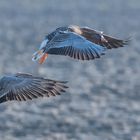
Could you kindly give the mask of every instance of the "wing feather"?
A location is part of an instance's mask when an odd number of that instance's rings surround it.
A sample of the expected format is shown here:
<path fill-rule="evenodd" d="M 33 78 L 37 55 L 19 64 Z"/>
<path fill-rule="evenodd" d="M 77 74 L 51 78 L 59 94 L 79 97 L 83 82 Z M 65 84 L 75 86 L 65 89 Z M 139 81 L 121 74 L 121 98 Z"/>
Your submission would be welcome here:
<path fill-rule="evenodd" d="M 1 79 L 0 80 L 0 86 L 2 86 L 0 92 L 0 103 L 5 102 L 9 100 L 13 100 L 22 101 L 31 100 L 35 98 L 47 96 L 47 97 L 59 95 L 62 93 L 60 92 L 65 92 L 65 90 L 67 87 L 65 84 L 67 83 L 63 81 L 58 81 L 47 79 L 40 77 L 36 77 L 31 75 L 19 73 L 18 74 L 10 76 L 5 76 Z"/>
<path fill-rule="evenodd" d="M 51 54 L 62 55 L 67 55 L 73 58 L 78 59 L 84 60 L 88 60 L 96 58 L 99 58 L 103 53 L 104 55 L 105 48 L 89 41 L 85 39 L 85 38 L 78 35 L 74 33 L 70 32 L 66 32 L 62 33 L 61 31 L 61 34 L 55 36 L 49 44 L 48 42 L 48 48 L 47 53 Z M 91 53 L 91 57 L 89 57 L 89 52 Z M 60 40 L 57 38 L 61 38 Z"/>
<path fill-rule="evenodd" d="M 100 45 L 109 49 L 115 48 L 122 47 L 129 44 L 130 39 L 123 40 L 112 37 L 105 34 L 102 33 L 104 32 L 97 31 L 87 27 L 81 27 L 81 28 L 77 26 L 73 26 L 69 27 L 72 31 L 77 33 L 77 34 L 79 33 L 75 31 L 77 30 L 74 30 L 74 28 L 78 28 L 81 32 L 80 32 L 81 34 L 80 35 L 84 37 L 88 40 L 96 44 Z"/>

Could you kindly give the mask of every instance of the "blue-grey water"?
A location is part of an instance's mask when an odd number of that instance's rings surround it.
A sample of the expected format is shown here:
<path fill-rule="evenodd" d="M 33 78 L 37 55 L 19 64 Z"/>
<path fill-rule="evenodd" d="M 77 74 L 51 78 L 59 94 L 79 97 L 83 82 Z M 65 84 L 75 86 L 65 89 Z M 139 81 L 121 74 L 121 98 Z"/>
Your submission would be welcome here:
<path fill-rule="evenodd" d="M 69 87 L 70 87 L 66 93 L 58 97 L 44 98 L 26 102 L 8 102 L 0 105 L 0 140 L 84 140 L 140 140 L 140 44 L 140 0 L 54 0 L 25 0 L 21 1 L 17 0 L 0 0 L 0 74 L 2 75 L 7 73 L 26 72 L 58 80 L 65 80 L 69 81 Z M 126 38 L 132 35 L 132 40 L 130 45 L 123 48 L 110 50 L 100 59 L 92 61 L 77 61 L 68 57 L 60 56 L 49 56 L 45 64 L 41 65 L 41 66 L 31 61 L 32 54 L 38 47 L 45 35 L 60 26 L 68 25 L 73 24 L 92 27 L 92 28 L 103 31 L 108 34 L 121 38 Z"/>

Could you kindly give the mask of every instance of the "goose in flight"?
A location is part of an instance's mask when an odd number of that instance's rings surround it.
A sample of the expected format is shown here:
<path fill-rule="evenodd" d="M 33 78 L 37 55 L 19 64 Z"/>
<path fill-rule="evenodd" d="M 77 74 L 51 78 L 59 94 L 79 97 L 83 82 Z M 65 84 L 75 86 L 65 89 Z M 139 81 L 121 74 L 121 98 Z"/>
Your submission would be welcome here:
<path fill-rule="evenodd" d="M 65 89 L 68 88 L 65 84 L 67 83 L 63 81 L 58 81 L 47 79 L 40 77 L 36 77 L 29 74 L 23 73 L 18 73 L 13 75 L 9 75 L 3 76 L 0 80 L 0 103 L 2 103 L 8 101 L 14 100 L 21 101 L 31 100 L 34 98 L 43 97 L 47 97 L 59 95 L 62 93 L 60 92 L 65 92 Z"/>
<path fill-rule="evenodd" d="M 45 61 L 48 56 L 48 54 L 63 55 L 69 56 L 75 59 L 86 60 L 91 60 L 96 58 L 100 58 L 101 55 L 105 54 L 105 51 L 108 49 L 123 47 L 125 45 L 127 45 L 129 40 L 123 40 L 112 37 L 105 34 L 102 33 L 104 32 L 97 31 L 93 29 L 86 27 L 80 27 L 75 25 L 71 25 L 67 27 L 60 27 L 58 28 L 54 31 L 46 36 L 44 40 L 42 42 L 38 51 L 33 54 L 33 56 L 32 60 L 35 61 L 39 60 L 40 65 L 41 64 Z"/>

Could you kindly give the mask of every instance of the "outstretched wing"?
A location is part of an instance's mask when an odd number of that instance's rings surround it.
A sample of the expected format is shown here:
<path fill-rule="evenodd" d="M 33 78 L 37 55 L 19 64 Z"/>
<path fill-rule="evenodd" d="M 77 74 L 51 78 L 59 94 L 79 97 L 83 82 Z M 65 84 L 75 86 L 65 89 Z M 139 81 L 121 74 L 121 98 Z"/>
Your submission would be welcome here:
<path fill-rule="evenodd" d="M 96 58 L 98 58 L 102 55 L 104 54 L 105 48 L 89 41 L 87 40 L 83 37 L 79 35 L 72 32 L 63 31 L 58 34 L 49 42 L 47 47 L 46 48 L 48 47 L 48 49 L 46 53 L 60 55 L 67 55 L 73 58 L 78 59 L 84 60 L 88 60 Z"/>
<path fill-rule="evenodd" d="M 0 103 L 10 100 L 15 100 L 22 101 L 31 100 L 34 98 L 42 97 L 47 96 L 47 97 L 59 95 L 62 93 L 60 92 L 65 92 L 65 88 L 67 88 L 68 87 L 64 84 L 67 82 L 51 80 L 39 77 L 35 77 L 29 74 L 19 73 L 13 76 L 4 76 L 0 81 Z"/>
<path fill-rule="evenodd" d="M 96 44 L 100 45 L 109 49 L 121 47 L 123 47 L 123 46 L 128 44 L 129 40 L 130 39 L 123 40 L 119 39 L 103 34 L 103 32 L 97 31 L 87 27 L 72 26 L 68 27 L 74 32 L 78 34 L 79 34 L 84 37 L 88 40 Z"/>

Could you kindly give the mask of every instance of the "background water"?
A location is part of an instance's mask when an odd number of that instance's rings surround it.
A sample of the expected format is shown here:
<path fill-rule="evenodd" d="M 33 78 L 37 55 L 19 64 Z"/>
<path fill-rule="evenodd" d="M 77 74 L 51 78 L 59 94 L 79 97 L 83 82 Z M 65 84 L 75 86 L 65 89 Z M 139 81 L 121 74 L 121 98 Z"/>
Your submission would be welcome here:
<path fill-rule="evenodd" d="M 70 88 L 69 87 L 68 92 L 58 97 L 52 97 L 48 99 L 44 98 L 26 102 L 8 102 L 0 105 L 0 139 L 3 140 L 83 140 L 140 140 L 140 55 L 140 32 L 140 1 L 138 0 L 54 0 L 26 0 L 22 1 L 16 0 L 0 0 L 0 74 L 2 75 L 7 73 L 26 72 L 47 77 L 52 79 L 63 80 L 68 80 Z M 50 55 L 45 64 L 41 66 L 31 61 L 32 54 L 38 47 L 45 35 L 60 26 L 68 25 L 73 24 L 92 27 L 92 28 L 103 31 L 108 34 L 121 38 L 126 38 L 129 36 L 133 36 L 133 40 L 129 46 L 123 48 L 110 50 L 100 59 L 87 62 L 77 61 L 67 57 Z"/>

